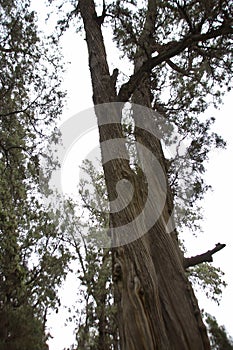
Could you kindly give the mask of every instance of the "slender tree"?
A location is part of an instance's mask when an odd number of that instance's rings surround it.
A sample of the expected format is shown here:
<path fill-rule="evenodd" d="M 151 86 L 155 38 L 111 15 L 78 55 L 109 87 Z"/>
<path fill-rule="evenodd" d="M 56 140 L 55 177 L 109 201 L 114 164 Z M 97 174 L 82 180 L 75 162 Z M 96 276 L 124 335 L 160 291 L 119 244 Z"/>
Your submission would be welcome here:
<path fill-rule="evenodd" d="M 76 210 L 70 213 L 73 221 L 75 216 L 75 211 L 78 213 L 84 212 L 80 219 L 75 224 L 76 229 L 75 234 L 71 234 L 67 235 L 67 240 L 74 249 L 77 260 L 78 261 L 76 275 L 80 282 L 80 286 L 78 290 L 78 303 L 72 311 L 72 320 L 74 320 L 77 326 L 77 332 L 76 337 L 79 350 L 92 349 L 101 350 L 118 349 L 119 341 L 116 320 L 116 308 L 114 304 L 112 272 L 112 265 L 111 249 L 100 246 L 99 238 L 103 229 L 107 226 L 109 220 L 107 195 L 103 172 L 97 172 L 95 168 L 91 162 L 87 161 L 82 168 L 85 172 L 87 178 L 82 179 L 80 191 L 82 202 L 81 209 L 80 204 Z M 75 208 L 74 203 L 70 208 Z"/>
<path fill-rule="evenodd" d="M 212 250 L 195 258 L 185 259 L 178 246 L 176 229 L 169 233 L 166 228 L 173 210 L 174 197 L 180 198 L 187 209 L 186 218 L 195 214 L 192 208 L 194 201 L 202 197 L 207 188 L 201 177 L 210 146 L 223 146 L 222 139 L 209 131 L 212 120 L 201 122 L 197 115 L 205 110 L 212 98 L 217 106 L 226 85 L 230 90 L 229 81 L 232 65 L 231 61 L 232 7 L 231 1 L 157 1 L 151 0 L 140 2 L 132 0 L 103 2 L 102 15 L 97 15 L 97 4 L 92 0 L 80 0 L 74 3 L 74 8 L 68 18 L 81 16 L 83 23 L 89 55 L 89 63 L 93 92 L 93 101 L 95 105 L 106 103 L 130 101 L 154 109 L 170 121 L 188 138 L 192 138 L 189 148 L 190 162 L 192 173 L 188 180 L 188 186 L 195 188 L 191 197 L 186 197 L 183 190 L 179 197 L 177 185 L 180 173 L 176 171 L 175 162 L 167 163 L 160 140 L 138 126 L 137 118 L 142 118 L 147 125 L 147 115 L 132 114 L 136 125 L 133 131 L 134 139 L 148 149 L 158 160 L 167 178 L 167 199 L 162 213 L 152 228 L 148 229 L 146 234 L 131 243 L 113 249 L 113 276 L 115 283 L 115 299 L 118 309 L 117 315 L 121 349 L 210 349 L 210 344 L 197 302 L 185 272 L 188 267 L 206 261 L 211 261 L 214 253 L 221 249 L 224 245 L 218 245 Z M 134 187 L 134 196 L 130 205 L 119 213 L 113 213 L 110 217 L 110 234 L 124 222 L 131 222 L 142 211 L 147 188 L 144 177 L 130 165 L 126 136 L 123 130 L 121 110 L 112 111 L 118 115 L 118 122 L 103 125 L 97 108 L 97 118 L 99 129 L 101 148 L 104 141 L 115 139 L 125 140 L 119 146 L 119 158 L 103 164 L 108 196 L 110 202 L 117 198 L 116 185 L 122 178 L 128 180 Z M 103 29 L 106 22 L 112 25 L 113 38 L 124 55 L 133 64 L 133 73 L 125 83 L 116 85 L 117 71 L 110 75 L 103 35 Z M 160 200 L 162 191 L 159 180 L 159 176 L 137 150 L 137 157 L 142 170 L 149 169 L 155 197 Z M 140 237 L 147 223 L 143 221 L 134 226 L 135 237 Z M 150 214 L 157 213 L 156 203 L 150 203 Z M 117 237 L 112 234 L 112 241 L 117 245 Z M 66 18 L 62 24 L 68 23 Z M 169 97 L 165 94 L 169 90 Z"/>

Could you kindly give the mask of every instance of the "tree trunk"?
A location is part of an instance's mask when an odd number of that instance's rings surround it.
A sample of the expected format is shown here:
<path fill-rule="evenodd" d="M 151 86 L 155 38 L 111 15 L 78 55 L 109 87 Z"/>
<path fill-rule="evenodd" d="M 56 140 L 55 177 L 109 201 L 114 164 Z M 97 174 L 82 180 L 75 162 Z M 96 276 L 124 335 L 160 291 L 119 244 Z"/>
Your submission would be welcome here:
<path fill-rule="evenodd" d="M 129 244 L 113 249 L 113 276 L 116 286 L 116 302 L 118 306 L 118 324 L 120 336 L 121 350 L 153 350 L 157 349 L 198 350 L 210 349 L 209 342 L 204 324 L 203 324 L 197 302 L 184 271 L 182 259 L 176 241 L 171 234 L 167 232 L 166 227 L 171 209 L 170 194 L 162 214 L 152 228 L 142 237 Z M 117 95 L 109 72 L 100 24 L 97 17 L 93 0 L 80 0 L 79 6 L 84 25 L 89 54 L 89 64 L 93 88 L 93 100 L 95 105 L 117 101 Z M 135 175 L 131 168 L 127 159 L 127 149 L 123 143 L 118 151 L 126 156 L 104 164 L 104 171 L 109 199 L 110 201 L 116 198 L 116 185 L 121 179 L 125 178 L 134 184 L 134 195 L 132 204 L 118 214 L 112 214 L 110 219 L 112 227 L 120 226 L 121 222 L 133 220 L 143 208 L 142 189 L 144 187 L 139 176 Z M 135 132 L 137 141 L 150 148 L 162 166 L 165 170 L 164 158 L 159 140 L 152 138 L 142 130 L 136 128 Z M 100 136 L 100 142 L 110 139 L 123 138 L 120 122 L 114 125 L 110 124 L 100 125 L 98 112 L 97 114 Z M 149 75 L 145 74 L 144 79 L 135 92 L 133 98 L 134 102 L 150 107 L 150 91 L 148 87 Z M 149 37 L 153 20 L 153 2 L 149 1 L 149 6 L 151 6 L 152 16 L 147 18 L 142 40 Z M 154 182 L 154 189 L 155 199 L 160 196 L 161 190 L 157 175 L 151 166 L 150 174 Z M 140 68 L 149 52 L 142 53 L 139 49 L 135 64 L 135 71 Z M 146 227 L 146 222 L 141 222 L 133 227 L 138 238 Z M 156 203 L 151 203 L 151 215 L 156 212 Z M 147 163 L 142 166 L 150 166 Z M 144 159 L 140 159 L 143 164 Z"/>

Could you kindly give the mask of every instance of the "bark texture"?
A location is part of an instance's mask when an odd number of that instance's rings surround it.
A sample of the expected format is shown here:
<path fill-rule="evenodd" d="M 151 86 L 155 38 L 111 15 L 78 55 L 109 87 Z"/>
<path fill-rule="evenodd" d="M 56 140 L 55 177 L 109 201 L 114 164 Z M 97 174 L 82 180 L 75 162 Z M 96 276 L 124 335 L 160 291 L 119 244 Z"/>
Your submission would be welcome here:
<path fill-rule="evenodd" d="M 167 349 L 186 350 L 209 350 L 210 346 L 205 327 L 203 323 L 195 296 L 185 274 L 182 257 L 173 234 L 167 233 L 166 227 L 172 208 L 172 196 L 168 190 L 167 200 L 162 214 L 152 228 L 142 237 L 129 244 L 113 249 L 113 276 L 116 286 L 116 301 L 118 308 L 118 323 L 122 350 L 163 350 Z M 108 67 L 103 39 L 93 0 L 80 0 L 79 5 L 84 24 L 89 55 L 89 64 L 93 88 L 93 98 L 94 104 L 113 102 L 119 100 Z M 104 170 L 108 193 L 110 201 L 116 198 L 117 194 L 115 190 L 117 182 L 124 178 L 128 180 L 133 184 L 135 193 L 131 204 L 124 210 L 111 216 L 111 227 L 117 227 L 124 221 L 132 221 L 143 208 L 142 192 L 144 188 L 140 178 L 130 168 L 124 143 L 120 148 L 119 152 L 127 157 L 123 160 L 114 160 L 104 165 Z M 154 26 L 156 8 L 154 0 L 148 2 L 149 9 L 141 39 L 145 44 L 143 50 L 139 47 L 135 61 L 135 76 L 140 72 L 141 80 L 137 82 L 137 88 L 133 88 L 133 102 L 150 107 L 149 74 L 144 69 L 146 63 L 152 52 L 148 38 Z M 161 145 L 159 140 L 149 135 L 142 129 L 136 129 L 135 134 L 138 141 L 151 150 L 160 163 L 166 173 L 165 161 Z M 119 124 L 99 126 L 100 142 L 110 139 L 123 138 L 123 135 L 119 118 Z M 143 166 L 150 168 L 150 175 L 154 180 L 154 196 L 159 199 L 163 193 L 157 175 L 149 164 L 145 164 L 139 152 L 138 156 Z M 146 229 L 146 222 L 141 222 L 134 227 L 135 236 Z M 151 204 L 151 214 L 156 213 L 156 202 Z M 123 94 L 121 89 L 122 99 L 125 100 Z"/>

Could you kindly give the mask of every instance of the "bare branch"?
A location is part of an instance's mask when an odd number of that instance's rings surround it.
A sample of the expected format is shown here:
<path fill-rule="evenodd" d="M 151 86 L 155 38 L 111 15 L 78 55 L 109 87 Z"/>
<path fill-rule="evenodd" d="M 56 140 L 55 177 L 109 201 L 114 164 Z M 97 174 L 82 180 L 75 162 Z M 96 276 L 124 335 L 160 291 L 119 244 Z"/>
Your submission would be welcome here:
<path fill-rule="evenodd" d="M 213 262 L 213 258 L 212 255 L 221 250 L 227 245 L 225 244 L 217 243 L 215 247 L 211 250 L 209 250 L 206 252 L 202 254 L 192 257 L 188 258 L 184 258 L 184 262 L 183 265 L 185 269 L 191 267 L 191 266 L 195 266 L 204 262 Z"/>

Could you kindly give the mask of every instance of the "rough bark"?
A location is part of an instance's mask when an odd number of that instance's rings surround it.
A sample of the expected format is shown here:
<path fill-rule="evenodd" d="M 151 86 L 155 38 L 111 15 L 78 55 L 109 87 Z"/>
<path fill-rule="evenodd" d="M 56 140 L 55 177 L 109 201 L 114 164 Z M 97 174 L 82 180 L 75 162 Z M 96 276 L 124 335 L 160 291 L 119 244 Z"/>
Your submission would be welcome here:
<path fill-rule="evenodd" d="M 196 298 L 186 277 L 181 257 L 176 242 L 166 230 L 166 226 L 171 208 L 168 199 L 163 213 L 152 228 L 142 237 L 129 244 L 113 249 L 113 276 L 116 286 L 116 302 L 118 306 L 118 323 L 122 350 L 163 350 L 167 349 L 188 350 L 206 350 L 210 349 L 209 343 L 205 327 L 202 321 Z M 109 71 L 100 25 L 96 14 L 93 0 L 80 0 L 79 5 L 84 24 L 89 55 L 89 63 L 93 88 L 93 100 L 95 105 L 118 100 Z M 111 215 L 111 223 L 112 227 L 118 226 L 121 222 L 133 220 L 142 209 L 141 185 L 140 180 L 130 168 L 124 143 L 119 151 L 126 155 L 125 160 L 114 160 L 104 165 L 104 170 L 109 199 L 112 200 L 116 198 L 115 188 L 118 181 L 124 178 L 128 179 L 134 186 L 135 193 L 132 204 L 118 214 Z M 137 80 L 138 88 L 133 87 L 127 90 L 127 94 L 120 94 L 124 102 L 134 91 L 134 102 L 150 107 L 149 75 L 144 68 L 150 54 L 150 42 L 144 52 L 139 48 L 138 55 L 135 62 L 135 76 L 139 77 L 139 71 L 142 83 Z M 151 149 L 153 153 L 159 160 L 163 168 L 165 167 L 161 144 L 158 140 L 151 137 L 142 130 L 136 130 L 137 140 Z M 120 123 L 115 125 L 105 125 L 99 127 L 100 141 L 123 137 Z M 150 9 L 143 34 L 146 38 L 152 29 L 156 9 L 153 1 L 149 1 Z M 154 197 L 158 199 L 162 191 L 156 174 L 151 167 L 151 175 L 154 180 Z M 146 222 L 142 222 L 134 227 L 135 235 L 145 229 Z M 151 213 L 156 212 L 156 203 L 151 203 Z M 132 76 L 131 82 L 135 80 Z M 101 117 L 97 114 L 97 119 Z"/>

